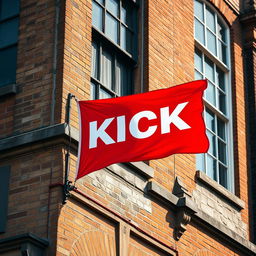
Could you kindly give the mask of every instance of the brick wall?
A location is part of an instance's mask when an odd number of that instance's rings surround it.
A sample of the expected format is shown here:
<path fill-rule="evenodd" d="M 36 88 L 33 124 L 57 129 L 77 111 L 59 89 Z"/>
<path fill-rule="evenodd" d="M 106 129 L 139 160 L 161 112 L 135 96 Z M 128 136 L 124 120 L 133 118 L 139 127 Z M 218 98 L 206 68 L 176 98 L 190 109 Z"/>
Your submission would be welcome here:
<path fill-rule="evenodd" d="M 177 84 L 186 82 L 194 79 L 194 64 L 193 1 L 148 1 L 145 7 L 146 20 L 145 31 L 146 35 L 145 58 L 145 75 L 146 87 L 151 90 L 173 86 Z M 241 255 L 236 251 L 209 237 L 209 233 L 204 234 L 195 227 L 190 227 L 178 243 L 172 238 L 176 214 L 160 204 L 149 198 L 135 186 L 128 184 L 110 171 L 101 170 L 77 181 L 76 185 L 81 191 L 97 200 L 113 210 L 133 221 L 137 225 L 162 241 L 177 248 L 181 255 L 203 255 L 206 251 L 221 255 Z M 246 141 L 245 132 L 245 112 L 244 95 L 241 29 L 236 14 L 225 1 L 211 1 L 223 16 L 230 26 L 232 34 L 231 38 L 233 67 L 232 78 L 233 98 L 235 116 L 234 121 L 234 136 L 236 183 L 236 195 L 240 196 L 247 206 L 241 212 L 230 208 L 231 215 L 225 203 L 219 206 L 220 215 L 227 210 L 222 222 L 224 226 L 236 230 L 234 224 L 241 227 L 240 235 L 246 238 L 248 237 L 247 229 L 248 217 L 247 200 L 248 196 L 247 187 Z M 66 10 L 67 16 L 65 26 L 66 31 L 64 57 L 64 77 L 63 92 L 70 92 L 85 99 L 89 99 L 91 29 L 90 25 L 91 7 L 88 1 L 85 9 L 82 1 L 67 1 Z M 153 179 L 168 191 L 172 191 L 176 174 L 180 177 L 190 192 L 197 191 L 195 179 L 195 155 L 177 155 L 155 161 L 150 161 L 150 165 L 155 171 Z M 62 241 L 66 239 L 65 230 L 59 234 L 59 255 L 68 255 L 71 244 L 77 239 L 75 238 L 64 246 Z M 60 219 L 60 227 L 66 218 L 74 217 L 75 213 L 70 213 L 63 208 Z M 74 177 L 76 157 L 72 155 L 72 180 Z M 73 107 L 72 125 L 77 126 L 76 111 Z M 79 19 L 86 20 L 90 24 L 78 25 Z M 136 250 L 130 249 L 130 253 L 138 253 L 140 246 L 136 245 Z M 69 223 L 72 229 L 80 229 L 78 225 Z M 210 198 L 214 200 L 214 195 L 207 191 Z M 140 88 L 138 76 L 137 80 L 136 88 Z M 220 221 L 220 216 L 211 215 Z M 83 39 L 83 45 L 79 42 Z M 102 228 L 97 228 L 98 232 Z"/>

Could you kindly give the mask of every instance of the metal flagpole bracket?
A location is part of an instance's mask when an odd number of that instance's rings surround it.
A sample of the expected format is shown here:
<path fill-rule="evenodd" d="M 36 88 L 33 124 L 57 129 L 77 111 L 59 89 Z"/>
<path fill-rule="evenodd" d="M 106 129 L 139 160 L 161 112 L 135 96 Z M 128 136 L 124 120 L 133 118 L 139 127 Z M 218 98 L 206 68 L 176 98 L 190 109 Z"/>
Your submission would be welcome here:
<path fill-rule="evenodd" d="M 68 180 L 69 170 L 70 153 L 71 141 L 70 119 L 71 106 L 71 102 L 72 98 L 76 98 L 75 97 L 73 94 L 69 93 L 67 98 L 66 109 L 66 116 L 65 120 L 68 128 L 69 134 L 69 143 L 67 151 L 65 157 L 65 174 L 63 188 L 63 199 L 62 203 L 65 204 L 68 198 L 69 196 L 70 198 L 70 192 L 74 190 L 76 188 L 73 184 L 72 186 L 72 181 Z"/>
<path fill-rule="evenodd" d="M 63 186 L 63 201 L 62 203 L 63 205 L 66 204 L 67 199 L 69 198 L 71 194 L 69 193 L 75 189 L 77 188 L 73 185 L 72 186 L 72 181 L 66 180 L 65 184 Z"/>

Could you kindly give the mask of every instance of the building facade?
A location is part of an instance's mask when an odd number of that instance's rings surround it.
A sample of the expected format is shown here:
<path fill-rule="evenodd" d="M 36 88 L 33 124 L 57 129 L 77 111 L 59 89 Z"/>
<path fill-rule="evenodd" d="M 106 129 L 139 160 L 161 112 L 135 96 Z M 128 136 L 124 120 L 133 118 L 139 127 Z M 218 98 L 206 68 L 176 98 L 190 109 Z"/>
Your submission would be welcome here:
<path fill-rule="evenodd" d="M 255 163 L 256 149 L 255 142 L 256 116 L 255 111 L 256 89 L 256 0 L 175 0 L 171 1 L 113 0 L 0 0 L 0 222 L 0 255 L 8 256 L 25 255 L 105 256 L 112 255 L 128 256 L 145 255 L 209 255 L 256 255 L 256 167 Z M 81 100 L 115 97 L 169 87 L 198 79 L 208 79 L 208 87 L 204 95 L 204 115 L 210 147 L 206 154 L 178 154 L 157 160 L 115 164 L 90 174 L 74 182 L 75 176 L 79 135 L 78 113 L 76 103 L 70 94 Z"/>

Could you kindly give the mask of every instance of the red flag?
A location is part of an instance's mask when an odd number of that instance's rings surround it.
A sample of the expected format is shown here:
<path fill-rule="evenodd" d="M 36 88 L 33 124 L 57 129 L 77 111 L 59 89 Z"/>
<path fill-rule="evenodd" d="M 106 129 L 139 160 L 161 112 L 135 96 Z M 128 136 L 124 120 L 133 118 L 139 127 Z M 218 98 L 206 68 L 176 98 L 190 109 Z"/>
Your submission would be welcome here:
<path fill-rule="evenodd" d="M 206 128 L 202 117 L 203 107 L 203 92 L 207 86 L 207 80 L 200 80 L 164 89 L 144 93 L 116 98 L 85 101 L 78 101 L 78 105 L 80 116 L 80 129 L 79 152 L 77 167 L 77 173 L 76 180 L 87 174 L 107 166 L 114 163 L 134 161 L 139 161 L 163 158 L 175 153 L 202 153 L 207 152 L 209 145 L 208 139 L 206 135 Z"/>

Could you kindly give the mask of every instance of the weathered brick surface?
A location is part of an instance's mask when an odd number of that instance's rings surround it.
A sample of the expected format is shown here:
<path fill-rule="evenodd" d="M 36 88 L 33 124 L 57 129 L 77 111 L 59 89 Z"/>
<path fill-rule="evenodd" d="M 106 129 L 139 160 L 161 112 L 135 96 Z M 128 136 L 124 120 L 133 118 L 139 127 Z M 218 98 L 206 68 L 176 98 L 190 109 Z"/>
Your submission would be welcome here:
<path fill-rule="evenodd" d="M 19 133 L 44 126 L 49 125 L 50 121 L 50 111 L 52 91 L 53 47 L 54 20 L 55 12 L 54 1 L 48 1 L 21 1 L 20 8 L 20 22 L 18 47 L 17 70 L 17 78 L 18 92 L 15 97 L 14 112 L 14 121 L 13 126 L 14 132 Z"/>
<path fill-rule="evenodd" d="M 9 198 L 7 222 L 7 228 L 6 232 L 0 235 L 0 239 L 6 238 L 17 235 L 30 232 L 42 238 L 49 238 L 53 241 L 55 240 L 57 227 L 56 226 L 58 214 L 59 203 L 61 199 L 62 192 L 57 188 L 49 189 L 49 185 L 58 182 L 62 182 L 62 172 L 63 168 L 61 147 L 54 146 L 50 148 L 46 147 L 29 153 L 17 155 L 1 161 L 1 165 L 10 165 L 11 169 L 11 175 L 9 191 Z M 53 251 L 48 255 L 54 255 Z M 51 250 L 56 246 L 52 245 Z"/>

